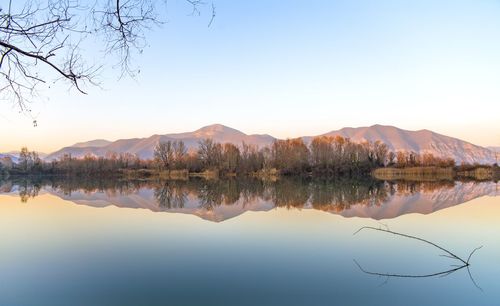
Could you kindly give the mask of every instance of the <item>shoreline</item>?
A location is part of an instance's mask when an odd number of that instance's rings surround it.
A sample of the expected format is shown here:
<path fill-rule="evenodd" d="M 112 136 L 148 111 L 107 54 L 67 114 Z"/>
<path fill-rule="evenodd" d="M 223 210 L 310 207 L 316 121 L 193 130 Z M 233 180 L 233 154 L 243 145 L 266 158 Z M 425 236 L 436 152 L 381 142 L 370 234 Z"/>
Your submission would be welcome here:
<path fill-rule="evenodd" d="M 190 172 L 186 169 L 176 170 L 134 169 L 120 169 L 116 171 L 109 172 L 85 173 L 74 172 L 66 173 L 47 173 L 43 172 L 29 173 L 11 173 L 0 175 L 0 179 L 6 180 L 10 179 L 35 178 L 66 178 L 71 179 L 75 178 L 94 179 L 142 180 L 188 180 L 192 178 L 199 178 L 209 180 L 251 178 L 265 180 L 270 180 L 274 181 L 283 178 L 294 178 L 328 180 L 371 179 L 386 181 L 439 181 L 443 180 L 452 181 L 462 181 L 466 180 L 485 181 L 500 181 L 500 167 L 488 166 L 478 166 L 462 169 L 459 167 L 433 167 L 414 167 L 400 168 L 390 167 L 378 168 L 367 174 L 345 175 L 330 175 L 322 173 L 307 172 L 298 174 L 284 174 L 275 169 L 267 169 L 249 173 L 222 172 L 218 170 L 206 170 L 202 172 Z"/>

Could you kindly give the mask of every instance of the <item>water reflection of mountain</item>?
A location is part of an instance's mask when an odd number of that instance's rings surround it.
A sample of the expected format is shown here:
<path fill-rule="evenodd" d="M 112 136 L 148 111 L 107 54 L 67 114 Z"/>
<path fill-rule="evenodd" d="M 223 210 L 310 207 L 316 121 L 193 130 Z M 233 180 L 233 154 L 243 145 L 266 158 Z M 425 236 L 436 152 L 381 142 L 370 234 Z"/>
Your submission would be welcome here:
<path fill-rule="evenodd" d="M 157 212 L 167 212 L 191 214 L 196 215 L 204 219 L 219 222 L 240 215 L 247 211 L 267 211 L 277 207 L 284 207 L 292 209 L 315 209 L 337 214 L 347 217 L 358 217 L 378 219 L 387 219 L 410 213 L 428 214 L 438 210 L 460 204 L 485 195 L 494 196 L 500 195 L 500 191 L 495 182 L 383 182 L 375 180 L 321 181 L 283 179 L 275 182 L 266 182 L 254 179 L 208 180 L 171 181 L 163 182 L 141 181 L 97 180 L 72 179 L 60 180 L 30 180 L 0 182 L 0 193 L 18 193 L 24 202 L 40 193 L 49 193 L 74 203 L 97 207 L 104 207 L 112 205 L 119 207 L 148 209 Z"/>

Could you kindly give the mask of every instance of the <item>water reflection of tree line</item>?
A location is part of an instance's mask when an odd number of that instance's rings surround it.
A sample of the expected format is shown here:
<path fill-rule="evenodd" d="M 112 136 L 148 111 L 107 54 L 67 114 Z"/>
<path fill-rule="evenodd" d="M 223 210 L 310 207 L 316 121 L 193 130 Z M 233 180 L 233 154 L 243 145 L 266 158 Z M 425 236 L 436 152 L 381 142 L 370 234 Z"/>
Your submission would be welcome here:
<path fill-rule="evenodd" d="M 298 208 L 309 206 L 319 210 L 340 211 L 348 209 L 353 205 L 362 205 L 371 206 L 383 204 L 391 196 L 396 194 L 409 195 L 419 192 L 431 192 L 443 189 L 453 188 L 455 183 L 451 181 L 425 182 L 407 182 L 403 181 L 385 182 L 371 179 L 361 180 L 338 180 L 334 181 L 299 178 L 270 181 L 248 178 L 217 180 L 206 180 L 202 179 L 157 181 L 147 180 L 125 180 L 73 178 L 55 178 L 28 179 L 0 182 L 0 190 L 6 192 L 18 185 L 20 198 L 24 201 L 37 195 L 42 186 L 70 196 L 75 191 L 91 194 L 97 192 L 104 193 L 109 196 L 136 194 L 141 188 L 152 189 L 159 207 L 167 209 L 183 208 L 189 197 L 195 198 L 199 203 L 199 207 L 207 210 L 211 210 L 222 205 L 233 205 L 237 202 L 244 206 L 258 199 L 271 202 L 277 207 Z"/>
<path fill-rule="evenodd" d="M 11 180 L 0 180 L 0 193 L 9 193 L 16 190 L 21 200 L 21 202 L 25 203 L 31 198 L 37 197 L 41 189 L 42 185 L 40 181 L 28 179 L 25 179 L 18 182 L 15 182 Z"/>
<path fill-rule="evenodd" d="M 241 200 L 244 205 L 253 201 L 258 197 L 264 197 L 264 183 L 260 180 L 242 179 L 220 180 L 212 180 L 195 179 L 186 181 L 165 181 L 154 186 L 154 194 L 159 206 L 167 209 L 174 208 L 183 208 L 188 196 L 193 196 L 198 200 L 200 208 L 210 210 L 221 205 L 232 205 Z"/>
<path fill-rule="evenodd" d="M 117 195 L 125 195 L 135 193 L 141 188 L 147 187 L 152 188 L 150 183 L 142 181 L 103 179 L 93 179 L 74 177 L 23 177 L 0 181 L 0 192 L 12 192 L 14 188 L 18 188 L 20 196 L 36 197 L 42 187 L 51 189 L 56 192 L 71 196 L 72 192 L 82 192 L 88 194 L 99 192 L 104 193 L 110 196 Z"/>
<path fill-rule="evenodd" d="M 383 183 L 379 181 L 365 181 L 361 182 L 357 181 L 346 181 L 339 184 L 332 184 L 324 183 L 321 185 L 315 185 L 313 190 L 311 202 L 313 207 L 320 210 L 329 210 L 340 211 L 348 209 L 353 205 L 361 204 L 369 206 L 380 205 L 388 199 L 389 195 L 389 185 Z"/>
<path fill-rule="evenodd" d="M 168 209 L 177 208 L 183 208 L 187 199 L 189 193 L 189 189 L 178 181 L 165 181 L 164 183 L 158 182 L 158 185 L 154 189 L 154 196 L 158 203 L 160 207 Z"/>
<path fill-rule="evenodd" d="M 433 192 L 444 189 L 451 188 L 455 187 L 455 182 L 449 180 L 427 181 L 420 182 L 399 180 L 399 181 L 389 182 L 390 190 L 392 195 L 393 194 L 410 195 L 419 192 Z"/>

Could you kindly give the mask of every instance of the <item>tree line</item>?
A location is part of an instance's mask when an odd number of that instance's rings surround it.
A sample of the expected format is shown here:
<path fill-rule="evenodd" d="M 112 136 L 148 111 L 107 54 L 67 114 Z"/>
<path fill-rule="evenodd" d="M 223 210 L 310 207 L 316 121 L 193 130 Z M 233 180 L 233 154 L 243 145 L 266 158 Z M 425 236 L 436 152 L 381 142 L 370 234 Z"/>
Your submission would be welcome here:
<path fill-rule="evenodd" d="M 273 170 L 284 175 L 291 175 L 310 174 L 324 176 L 352 176 L 368 174 L 374 169 L 384 167 L 454 167 L 455 163 L 454 159 L 437 157 L 430 153 L 418 154 L 414 152 L 393 152 L 381 141 L 357 143 L 340 136 L 320 136 L 312 139 L 309 145 L 301 138 L 281 140 L 276 140 L 269 146 L 260 148 L 243 143 L 240 147 L 230 143 L 221 144 L 209 139 L 200 140 L 197 151 L 188 152 L 182 141 L 168 141 L 158 143 L 154 150 L 153 164 L 157 166 L 159 170 L 173 170 L 186 169 L 190 172 L 217 171 L 224 173 L 245 174 Z"/>
<path fill-rule="evenodd" d="M 231 143 L 219 143 L 209 139 L 200 140 L 196 149 L 188 149 L 184 142 L 180 140 L 158 142 L 154 149 L 152 159 L 142 159 L 137 155 L 129 153 L 110 153 L 100 157 L 89 155 L 79 158 L 67 154 L 49 162 L 42 160 L 36 152 L 30 151 L 26 148 L 22 148 L 17 163 L 0 161 L 0 173 L 23 174 L 83 175 L 92 176 L 105 176 L 114 175 L 123 170 L 141 170 L 161 172 L 165 171 L 184 170 L 190 173 L 198 173 L 208 171 L 216 172 L 220 175 L 244 175 L 267 172 L 284 175 L 345 176 L 358 176 L 370 174 L 373 169 L 384 167 L 455 167 L 455 161 L 450 158 L 441 158 L 428 153 L 420 154 L 402 151 L 393 152 L 381 141 L 359 143 L 340 136 L 321 136 L 313 138 L 307 145 L 302 138 L 280 140 L 276 140 L 269 146 L 259 147 L 243 143 L 239 146 Z"/>

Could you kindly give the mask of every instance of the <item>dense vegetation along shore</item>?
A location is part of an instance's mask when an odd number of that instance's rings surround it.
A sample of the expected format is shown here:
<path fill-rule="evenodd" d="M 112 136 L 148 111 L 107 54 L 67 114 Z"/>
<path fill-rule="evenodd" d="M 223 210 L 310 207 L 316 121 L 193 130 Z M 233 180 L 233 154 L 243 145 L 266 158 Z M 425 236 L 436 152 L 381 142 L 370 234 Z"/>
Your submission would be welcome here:
<path fill-rule="evenodd" d="M 321 136 L 313 139 L 309 145 L 305 144 L 301 138 L 275 141 L 271 146 L 260 148 L 242 143 L 241 147 L 230 143 L 217 143 L 208 138 L 200 141 L 196 150 L 188 150 L 182 141 L 173 141 L 159 142 L 154 149 L 154 159 L 140 159 L 137 155 L 109 152 L 104 158 L 88 155 L 82 158 L 75 158 L 68 154 L 51 161 L 43 161 L 36 152 L 31 152 L 26 148 L 22 148 L 17 164 L 5 158 L 0 161 L 0 176 L 48 175 L 65 176 L 90 176 L 94 177 L 117 176 L 129 178 L 143 178 L 154 177 L 168 179 L 180 179 L 195 176 L 211 178 L 234 176 L 253 176 L 267 178 L 282 176 L 347 177 L 373 176 L 383 179 L 423 178 L 430 177 L 449 179 L 457 178 L 494 179 L 500 177 L 497 165 L 456 165 L 453 159 L 436 157 L 431 154 L 420 155 L 413 152 L 393 152 L 381 141 L 356 143 L 339 136 L 333 137 Z"/>

